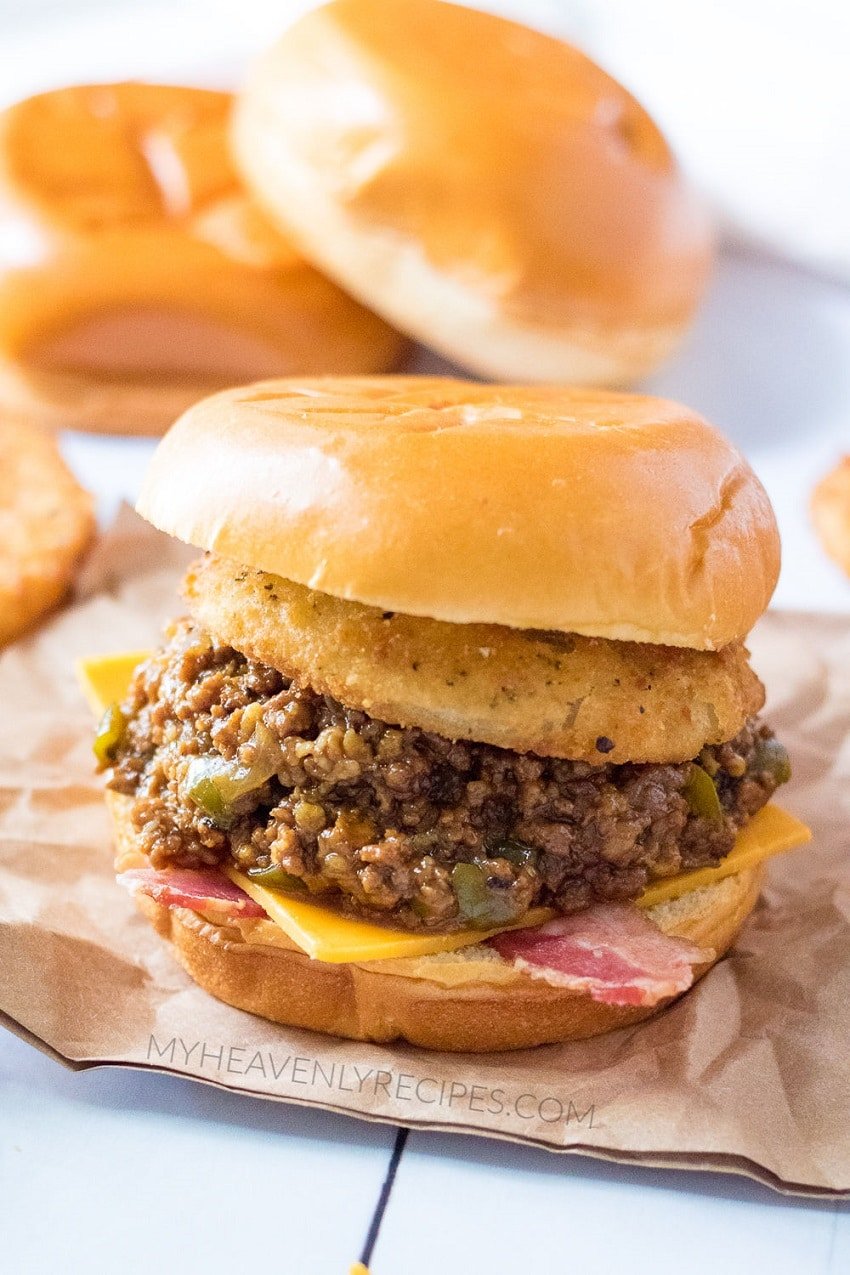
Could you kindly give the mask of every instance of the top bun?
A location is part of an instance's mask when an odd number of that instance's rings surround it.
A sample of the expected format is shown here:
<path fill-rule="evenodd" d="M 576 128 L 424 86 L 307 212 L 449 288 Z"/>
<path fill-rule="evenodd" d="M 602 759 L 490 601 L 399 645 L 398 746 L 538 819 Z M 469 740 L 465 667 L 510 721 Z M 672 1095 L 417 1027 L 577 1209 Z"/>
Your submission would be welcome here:
<path fill-rule="evenodd" d="M 619 384 L 636 378 L 657 364 L 681 337 L 704 286 L 711 250 L 709 226 L 652 119 L 623 87 L 570 45 L 498 17 L 434 0 L 333 0 L 293 25 L 250 77 L 234 118 L 235 154 L 254 193 L 309 257 L 360 299 L 401 328 L 483 375 L 503 379 Z"/>
<path fill-rule="evenodd" d="M 551 386 L 491 386 L 450 379 L 400 376 L 277 380 L 226 391 L 191 407 L 160 443 L 137 507 L 154 525 L 188 543 L 342 598 L 455 623 L 483 622 L 713 650 L 744 637 L 768 604 L 778 575 L 780 540 L 766 492 L 737 450 L 703 419 L 680 405 L 654 398 Z"/>

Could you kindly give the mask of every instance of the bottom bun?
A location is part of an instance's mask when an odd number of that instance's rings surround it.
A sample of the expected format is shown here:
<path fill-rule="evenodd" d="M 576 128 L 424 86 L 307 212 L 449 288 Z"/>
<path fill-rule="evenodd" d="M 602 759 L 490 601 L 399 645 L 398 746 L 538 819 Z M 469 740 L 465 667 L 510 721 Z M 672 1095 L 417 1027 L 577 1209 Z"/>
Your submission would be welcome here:
<path fill-rule="evenodd" d="M 0 404 L 4 411 L 16 413 L 45 428 L 79 430 L 88 432 L 151 436 L 162 435 L 170 424 L 191 405 L 222 388 L 215 380 L 191 378 L 124 379 L 120 375 L 97 377 L 70 372 L 52 371 L 0 362 Z"/>
<path fill-rule="evenodd" d="M 651 1007 L 614 1006 L 597 1002 L 585 993 L 548 986 L 495 959 L 491 949 L 476 947 L 423 959 L 335 965 L 311 959 L 268 922 L 219 924 L 185 908 L 169 908 L 139 894 L 137 904 L 159 934 L 171 943 L 182 966 L 198 985 L 223 1002 L 275 1022 L 357 1040 L 381 1042 L 404 1040 L 421 1047 L 454 1051 L 491 1052 L 587 1038 L 643 1021 L 669 1004 L 671 997 Z M 701 978 L 728 950 L 757 901 L 763 873 L 761 865 L 656 906 L 647 913 L 665 932 L 714 950 L 714 958 L 695 967 L 695 978 Z M 133 838 L 128 822 L 129 802 L 109 796 L 119 850 L 126 851 Z"/>

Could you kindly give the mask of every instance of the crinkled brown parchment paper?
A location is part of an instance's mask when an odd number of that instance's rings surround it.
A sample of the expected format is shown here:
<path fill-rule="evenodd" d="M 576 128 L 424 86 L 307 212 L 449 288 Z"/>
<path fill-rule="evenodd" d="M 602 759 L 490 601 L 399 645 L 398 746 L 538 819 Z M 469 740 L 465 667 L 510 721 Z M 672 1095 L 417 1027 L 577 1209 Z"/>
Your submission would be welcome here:
<path fill-rule="evenodd" d="M 795 775 L 782 800 L 815 829 L 813 844 L 770 863 L 766 893 L 733 952 L 688 997 L 648 1024 L 582 1044 L 486 1056 L 441 1055 L 401 1046 L 370 1046 L 273 1026 L 215 1001 L 192 985 L 113 879 L 106 817 L 91 764 L 91 719 L 71 669 L 76 656 L 143 647 L 155 641 L 162 621 L 176 610 L 174 586 L 186 552 L 126 514 L 94 553 L 77 601 L 31 638 L 0 654 L 0 1011 L 8 1027 L 73 1064 L 120 1063 L 172 1071 L 241 1091 L 420 1127 L 451 1128 L 645 1164 L 739 1171 L 793 1193 L 850 1193 L 850 619 L 774 613 L 762 621 L 752 641 L 754 660 L 769 687 L 770 716 L 793 754 Z"/>

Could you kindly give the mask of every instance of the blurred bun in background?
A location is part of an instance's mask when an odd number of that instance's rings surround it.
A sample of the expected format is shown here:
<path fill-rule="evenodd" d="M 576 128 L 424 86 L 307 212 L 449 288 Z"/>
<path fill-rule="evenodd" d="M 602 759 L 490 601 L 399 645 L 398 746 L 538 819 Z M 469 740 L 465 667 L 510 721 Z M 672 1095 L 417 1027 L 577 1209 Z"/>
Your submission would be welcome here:
<path fill-rule="evenodd" d="M 488 14 L 433 0 L 335 0 L 297 20 L 251 75 L 235 112 L 235 152 L 243 173 L 265 208 L 310 260 L 397 326 L 480 375 L 520 380 L 566 380 L 604 384 L 626 383 L 650 371 L 676 346 L 689 324 L 706 282 L 711 256 L 711 233 L 702 209 L 689 190 L 661 132 L 631 95 L 578 50 L 556 39 Z"/>
<path fill-rule="evenodd" d="M 50 425 L 121 432 L 162 432 L 183 409 L 212 390 L 272 373 L 370 372 L 392 367 L 405 346 L 402 338 L 299 256 L 281 232 L 271 225 L 241 186 L 230 159 L 227 141 L 232 98 L 221 92 L 138 83 L 65 88 L 22 101 L 0 115 L 0 407 Z"/>
<path fill-rule="evenodd" d="M 829 556 L 842 567 L 846 574 L 850 576 L 850 456 L 844 456 L 834 469 L 821 480 L 814 490 L 811 500 L 811 516 L 822 544 Z"/>

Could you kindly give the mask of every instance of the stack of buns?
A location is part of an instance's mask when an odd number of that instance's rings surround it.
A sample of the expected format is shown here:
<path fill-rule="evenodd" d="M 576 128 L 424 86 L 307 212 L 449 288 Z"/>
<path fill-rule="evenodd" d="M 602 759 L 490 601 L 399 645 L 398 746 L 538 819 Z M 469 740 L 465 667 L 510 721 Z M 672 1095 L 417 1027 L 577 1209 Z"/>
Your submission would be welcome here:
<path fill-rule="evenodd" d="M 0 116 L 0 406 L 49 425 L 118 432 L 160 433 L 196 399 L 225 386 L 276 372 L 366 371 L 391 367 L 402 353 L 403 338 L 383 321 L 355 301 L 295 251 L 287 237 L 266 218 L 239 181 L 229 156 L 228 129 L 232 100 L 229 94 L 191 88 L 128 83 L 60 89 L 17 104 Z"/>
<path fill-rule="evenodd" d="M 63 88 L 16 104 L 0 116 L 0 408 L 49 425 L 117 432 L 162 432 L 184 408 L 209 392 L 264 376 L 373 373 L 395 368 L 411 336 L 479 375 L 529 381 L 627 382 L 649 371 L 675 346 L 693 315 L 711 261 L 709 228 L 657 127 L 625 89 L 569 45 L 503 19 L 437 0 L 333 0 L 295 23 L 249 77 L 235 108 L 229 94 L 191 88 L 132 83 Z"/>

